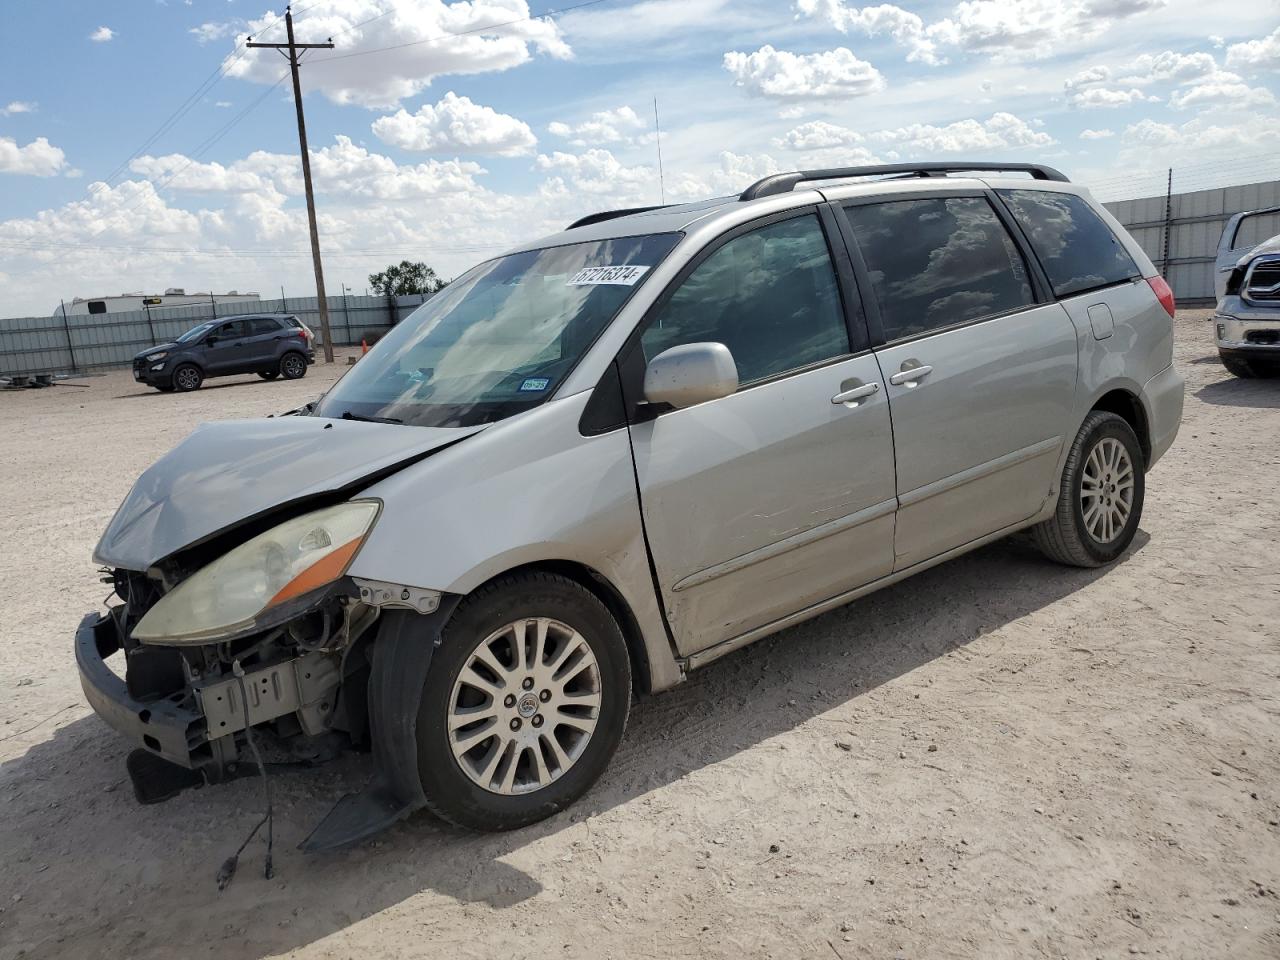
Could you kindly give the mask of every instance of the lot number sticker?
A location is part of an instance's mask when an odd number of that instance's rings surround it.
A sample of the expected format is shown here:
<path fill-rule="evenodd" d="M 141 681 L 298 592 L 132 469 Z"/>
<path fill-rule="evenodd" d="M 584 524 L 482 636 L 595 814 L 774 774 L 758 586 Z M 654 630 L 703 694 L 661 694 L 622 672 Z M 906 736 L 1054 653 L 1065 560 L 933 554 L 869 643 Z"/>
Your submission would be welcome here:
<path fill-rule="evenodd" d="M 617 265 L 584 268 L 567 281 L 567 285 L 600 285 L 604 284 L 632 286 L 648 271 L 649 265 Z"/>

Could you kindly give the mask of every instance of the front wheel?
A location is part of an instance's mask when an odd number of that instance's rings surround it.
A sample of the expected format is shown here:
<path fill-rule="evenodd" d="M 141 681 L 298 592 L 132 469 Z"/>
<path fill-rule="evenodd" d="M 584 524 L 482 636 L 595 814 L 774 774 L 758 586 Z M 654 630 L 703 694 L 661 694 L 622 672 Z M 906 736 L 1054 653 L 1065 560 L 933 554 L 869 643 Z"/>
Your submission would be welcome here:
<path fill-rule="evenodd" d="M 173 374 L 173 386 L 179 392 L 189 392 L 199 389 L 203 381 L 203 372 L 193 364 L 185 364 L 178 367 Z"/>
<path fill-rule="evenodd" d="M 621 740 L 629 707 L 631 684 L 627 649 L 617 622 L 597 597 L 577 583 L 557 575 L 533 572 L 505 576 L 483 587 L 462 602 L 446 626 L 424 687 L 417 725 L 420 776 L 429 809 L 451 823 L 481 831 L 519 828 L 550 816 L 578 799 L 601 775 Z"/>
<path fill-rule="evenodd" d="M 1128 548 L 1139 526 L 1145 495 L 1145 459 L 1136 434 L 1125 419 L 1108 412 L 1094 411 L 1085 419 L 1067 457 L 1054 516 L 1032 528 L 1032 536 L 1040 550 L 1050 558 L 1064 564 L 1083 567 L 1097 567 L 1114 561 Z"/>

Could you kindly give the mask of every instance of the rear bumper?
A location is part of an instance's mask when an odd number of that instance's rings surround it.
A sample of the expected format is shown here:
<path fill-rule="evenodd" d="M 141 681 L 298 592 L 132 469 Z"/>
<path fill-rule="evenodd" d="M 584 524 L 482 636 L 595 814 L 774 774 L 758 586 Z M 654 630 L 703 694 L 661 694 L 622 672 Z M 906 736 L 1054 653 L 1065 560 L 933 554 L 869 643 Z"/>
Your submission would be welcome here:
<path fill-rule="evenodd" d="M 1148 468 L 1156 463 L 1173 444 L 1180 426 L 1184 402 L 1184 379 L 1173 364 L 1153 377 L 1144 385 L 1143 392 L 1148 411 L 1151 446 Z"/>
<path fill-rule="evenodd" d="M 203 715 L 197 710 L 163 699 L 147 702 L 136 700 L 129 693 L 125 682 L 108 667 L 105 660 L 122 647 L 115 622 L 111 617 L 94 613 L 84 617 L 77 630 L 75 640 L 76 661 L 84 694 L 93 710 L 110 726 L 132 742 L 172 762 L 188 768 L 198 766 L 192 752 L 205 740 L 205 723 Z"/>

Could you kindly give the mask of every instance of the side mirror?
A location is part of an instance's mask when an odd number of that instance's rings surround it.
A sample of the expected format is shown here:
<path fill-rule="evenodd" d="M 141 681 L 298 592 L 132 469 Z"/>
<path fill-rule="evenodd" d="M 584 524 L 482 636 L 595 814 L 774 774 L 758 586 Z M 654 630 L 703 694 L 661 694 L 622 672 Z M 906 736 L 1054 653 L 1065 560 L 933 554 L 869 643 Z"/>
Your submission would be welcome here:
<path fill-rule="evenodd" d="M 720 342 L 698 342 L 671 347 L 656 356 L 647 364 L 643 383 L 643 396 L 648 403 L 664 403 L 676 408 L 682 408 L 731 395 L 737 391 L 739 382 L 736 364 L 729 349 Z"/>

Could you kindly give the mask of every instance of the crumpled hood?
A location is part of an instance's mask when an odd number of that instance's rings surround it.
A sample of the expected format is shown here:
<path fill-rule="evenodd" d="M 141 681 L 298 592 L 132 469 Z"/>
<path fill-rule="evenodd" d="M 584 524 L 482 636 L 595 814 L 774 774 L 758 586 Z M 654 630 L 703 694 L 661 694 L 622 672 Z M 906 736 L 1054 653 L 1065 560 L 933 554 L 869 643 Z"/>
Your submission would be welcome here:
<path fill-rule="evenodd" d="M 364 479 L 416 461 L 436 449 L 481 430 L 482 426 L 462 428 L 429 428 L 298 416 L 204 423 L 141 475 L 109 524 L 95 550 L 94 562 L 143 572 L 161 559 L 227 528 L 294 501 L 320 494 L 358 488 Z"/>
<path fill-rule="evenodd" d="M 1263 254 L 1269 254 L 1280 253 L 1280 234 L 1257 245 L 1237 261 L 1237 266 L 1245 266 L 1254 258 Z"/>

